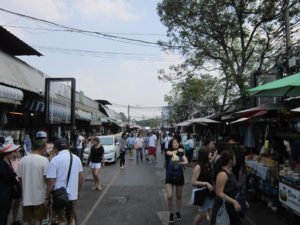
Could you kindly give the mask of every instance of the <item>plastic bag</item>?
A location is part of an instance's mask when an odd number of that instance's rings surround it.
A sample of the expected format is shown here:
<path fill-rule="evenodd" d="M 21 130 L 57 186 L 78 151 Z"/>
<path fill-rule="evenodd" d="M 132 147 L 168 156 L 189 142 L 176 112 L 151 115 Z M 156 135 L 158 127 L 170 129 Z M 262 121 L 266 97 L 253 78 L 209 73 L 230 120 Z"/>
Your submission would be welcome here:
<path fill-rule="evenodd" d="M 223 197 L 223 202 L 221 207 L 219 209 L 217 213 L 215 225 L 230 225 L 230 221 L 228 213 L 225 206 L 225 200 Z"/>

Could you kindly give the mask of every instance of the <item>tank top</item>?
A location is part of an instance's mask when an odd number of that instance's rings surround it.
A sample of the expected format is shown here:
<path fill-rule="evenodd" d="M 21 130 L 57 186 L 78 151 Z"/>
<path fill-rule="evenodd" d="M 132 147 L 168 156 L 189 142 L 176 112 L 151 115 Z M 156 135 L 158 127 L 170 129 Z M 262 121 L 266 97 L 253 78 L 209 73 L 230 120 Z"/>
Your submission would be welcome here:
<path fill-rule="evenodd" d="M 197 181 L 206 182 L 210 183 L 211 185 L 212 183 L 212 171 L 208 169 L 208 166 L 201 166 L 200 164 L 201 170 L 201 171 L 198 177 Z"/>

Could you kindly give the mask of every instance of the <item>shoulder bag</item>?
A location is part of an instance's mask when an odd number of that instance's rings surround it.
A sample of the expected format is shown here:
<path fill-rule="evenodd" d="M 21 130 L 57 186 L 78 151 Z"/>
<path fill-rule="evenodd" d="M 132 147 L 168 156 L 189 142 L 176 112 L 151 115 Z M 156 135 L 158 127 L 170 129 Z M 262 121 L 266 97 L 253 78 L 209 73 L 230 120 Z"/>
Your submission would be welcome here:
<path fill-rule="evenodd" d="M 67 188 L 70 176 L 71 168 L 73 159 L 72 154 L 70 151 L 70 161 L 69 168 L 68 172 L 67 179 L 66 187 L 62 187 L 52 191 L 52 195 L 53 207 L 55 209 L 61 209 L 65 207 L 69 204 L 70 201 L 68 197 Z"/>

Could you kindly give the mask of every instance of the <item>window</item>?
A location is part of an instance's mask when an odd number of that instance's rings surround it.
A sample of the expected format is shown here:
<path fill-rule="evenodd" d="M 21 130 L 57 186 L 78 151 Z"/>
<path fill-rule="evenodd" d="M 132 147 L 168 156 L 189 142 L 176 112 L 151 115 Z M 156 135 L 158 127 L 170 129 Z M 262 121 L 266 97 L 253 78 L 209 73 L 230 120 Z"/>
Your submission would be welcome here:
<path fill-rule="evenodd" d="M 113 145 L 113 137 L 101 137 L 100 140 L 101 144 L 104 145 Z"/>

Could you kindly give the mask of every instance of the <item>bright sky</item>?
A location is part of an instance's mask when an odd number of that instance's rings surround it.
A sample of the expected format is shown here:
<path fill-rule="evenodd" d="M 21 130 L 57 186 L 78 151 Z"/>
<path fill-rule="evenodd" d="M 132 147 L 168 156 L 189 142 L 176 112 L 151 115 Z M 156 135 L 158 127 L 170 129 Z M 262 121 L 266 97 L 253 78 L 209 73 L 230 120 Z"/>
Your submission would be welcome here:
<path fill-rule="evenodd" d="M 162 106 L 167 104 L 163 101 L 164 95 L 170 91 L 171 84 L 159 81 L 157 77 L 157 71 L 161 69 L 168 70 L 169 65 L 180 62 L 179 57 L 174 55 L 165 55 L 158 46 L 144 46 L 109 40 L 98 37 L 71 32 L 51 31 L 44 29 L 61 29 L 56 27 L 23 18 L 0 11 L 0 25 L 7 29 L 43 54 L 43 57 L 31 56 L 20 57 L 34 67 L 53 77 L 75 77 L 77 82 L 77 90 L 82 90 L 85 95 L 93 99 L 105 99 L 113 103 L 135 106 Z M 166 40 L 166 29 L 161 23 L 156 11 L 157 0 L 63 0 L 2 0 L 0 4 L 1 8 L 75 28 L 106 33 L 113 33 L 114 35 L 154 42 L 158 40 Z M 161 115 L 159 109 L 145 110 L 131 108 L 130 115 L 138 119 Z M 60 48 L 70 49 L 96 51 L 97 53 L 69 52 Z M 127 107 L 113 107 L 118 112 L 123 111 L 127 116 Z M 56 51 L 45 48 L 58 48 L 61 50 Z M 115 53 L 126 53 L 120 55 Z"/>

